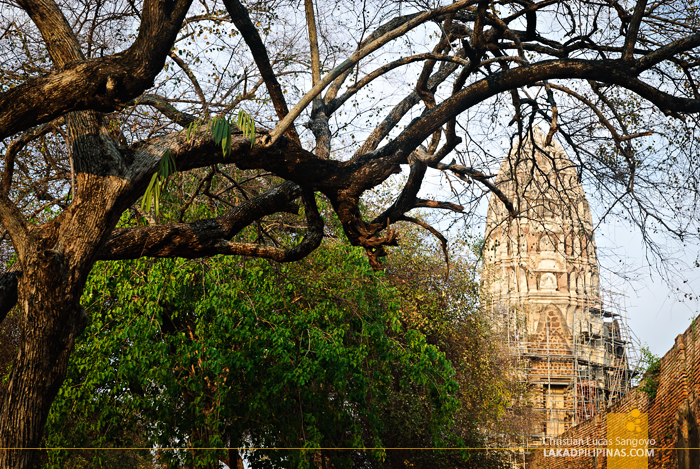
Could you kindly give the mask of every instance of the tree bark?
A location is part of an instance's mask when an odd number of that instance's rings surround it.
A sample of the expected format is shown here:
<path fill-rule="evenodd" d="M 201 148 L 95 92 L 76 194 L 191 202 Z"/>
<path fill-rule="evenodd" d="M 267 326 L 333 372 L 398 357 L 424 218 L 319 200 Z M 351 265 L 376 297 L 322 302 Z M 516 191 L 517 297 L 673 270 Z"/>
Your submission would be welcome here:
<path fill-rule="evenodd" d="M 106 137 L 101 117 L 92 111 L 69 115 L 69 125 L 77 174 L 77 196 L 71 205 L 59 216 L 39 227 L 30 224 L 19 214 L 12 213 L 12 206 L 6 203 L 3 209 L 3 222 L 8 229 L 18 256 L 18 263 L 22 273 L 18 281 L 17 290 L 21 336 L 17 355 L 3 399 L 0 417 L 0 468 L 24 469 L 31 467 L 36 457 L 51 405 L 65 377 L 70 354 L 76 338 L 85 328 L 88 319 L 80 303 L 83 287 L 96 258 L 96 254 L 118 222 L 120 216 L 134 197 L 134 187 L 125 176 L 129 169 L 113 141 Z"/>
<path fill-rule="evenodd" d="M 79 304 L 80 290 L 77 285 L 69 286 L 63 282 L 68 280 L 65 263 L 61 256 L 53 251 L 47 250 L 38 254 L 34 261 L 25 266 L 25 274 L 19 280 L 19 300 L 22 335 L 18 354 L 12 370 L 7 392 L 3 401 L 0 422 L 0 448 L 16 448 L 0 451 L 0 468 L 30 468 L 38 452 L 36 448 L 40 446 L 43 429 L 52 403 L 65 377 L 70 352 L 76 338 L 86 326 L 86 313 Z"/>
<path fill-rule="evenodd" d="M 0 93 L 0 139 L 8 137 L 38 124 L 50 121 L 70 111 L 95 110 L 107 112 L 123 108 L 131 100 L 153 85 L 154 78 L 161 70 L 178 33 L 192 0 L 176 0 L 172 2 L 153 0 L 146 0 L 143 5 L 138 35 L 130 48 L 118 54 L 98 59 L 81 59 L 80 48 L 70 27 L 55 2 L 48 0 L 22 0 L 22 5 L 47 40 L 46 44 L 58 70 L 41 77 L 37 77 Z"/>

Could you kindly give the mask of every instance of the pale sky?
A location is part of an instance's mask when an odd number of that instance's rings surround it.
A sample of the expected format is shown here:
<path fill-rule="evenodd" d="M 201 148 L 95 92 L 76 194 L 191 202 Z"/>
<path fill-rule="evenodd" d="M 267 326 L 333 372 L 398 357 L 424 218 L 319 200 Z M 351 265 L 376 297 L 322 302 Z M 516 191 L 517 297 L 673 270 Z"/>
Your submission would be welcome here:
<path fill-rule="evenodd" d="M 611 284 L 611 278 L 616 290 L 626 295 L 625 299 L 630 326 L 642 344 L 646 343 L 654 354 L 662 356 L 673 346 L 676 336 L 683 333 L 690 325 L 692 318 L 698 316 L 699 305 L 697 298 L 685 299 L 674 291 L 679 286 L 687 291 L 700 292 L 700 268 L 687 268 L 680 270 L 678 279 L 672 278 L 673 287 L 664 281 L 645 258 L 645 250 L 639 232 L 618 223 L 608 223 L 595 233 L 601 267 L 601 284 Z M 692 264 L 698 254 L 698 246 L 688 246 L 677 252 L 677 257 L 686 260 L 688 264 Z M 629 282 L 625 282 L 611 275 L 609 270 L 626 269 L 633 270 L 637 280 Z M 689 280 L 684 285 L 683 280 Z"/>

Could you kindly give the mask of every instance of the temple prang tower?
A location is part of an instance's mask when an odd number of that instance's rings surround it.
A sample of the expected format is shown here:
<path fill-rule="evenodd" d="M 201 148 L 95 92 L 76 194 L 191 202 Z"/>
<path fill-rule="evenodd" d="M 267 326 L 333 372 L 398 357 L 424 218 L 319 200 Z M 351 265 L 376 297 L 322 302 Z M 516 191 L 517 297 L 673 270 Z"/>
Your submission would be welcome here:
<path fill-rule="evenodd" d="M 576 168 L 556 140 L 545 146 L 546 135 L 536 127 L 529 136 L 513 148 L 502 163 L 495 184 L 514 203 L 517 215 L 512 218 L 502 202 L 493 194 L 488 207 L 484 253 L 486 272 L 484 276 L 499 326 L 506 330 L 510 347 L 522 366 L 521 375 L 526 382 L 534 419 L 532 427 L 525 436 L 529 447 L 541 445 L 548 438 L 556 437 L 572 426 L 594 415 L 623 395 L 630 387 L 631 373 L 629 363 L 633 354 L 624 314 L 611 303 L 611 293 L 601 290 L 591 214 Z"/>

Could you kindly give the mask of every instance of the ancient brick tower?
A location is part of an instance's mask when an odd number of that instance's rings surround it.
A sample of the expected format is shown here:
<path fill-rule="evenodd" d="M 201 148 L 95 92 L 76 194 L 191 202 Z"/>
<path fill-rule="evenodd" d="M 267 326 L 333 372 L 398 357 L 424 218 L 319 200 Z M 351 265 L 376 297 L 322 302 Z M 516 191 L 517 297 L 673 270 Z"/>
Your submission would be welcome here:
<path fill-rule="evenodd" d="M 626 392 L 630 384 L 629 357 L 626 321 L 601 298 L 599 271 L 590 210 L 575 167 L 556 141 L 545 147 L 545 134 L 536 128 L 532 135 L 516 146 L 504 160 L 495 182 L 504 195 L 515 204 L 516 216 L 512 217 L 496 195 L 492 195 L 488 208 L 485 246 L 486 272 L 485 277 L 491 296 L 491 304 L 501 326 L 506 329 L 512 351 L 518 356 L 529 391 L 529 401 L 533 411 L 533 422 L 525 436 L 529 445 L 537 446 L 593 415 Z"/>

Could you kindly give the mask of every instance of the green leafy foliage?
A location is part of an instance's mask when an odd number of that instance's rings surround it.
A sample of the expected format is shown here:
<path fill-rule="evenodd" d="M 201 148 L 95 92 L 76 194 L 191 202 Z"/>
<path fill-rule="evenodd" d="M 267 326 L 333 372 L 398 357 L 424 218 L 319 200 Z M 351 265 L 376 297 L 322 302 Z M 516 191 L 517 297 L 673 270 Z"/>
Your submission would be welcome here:
<path fill-rule="evenodd" d="M 647 345 L 641 348 L 641 356 L 640 360 L 641 366 L 639 371 L 643 374 L 643 376 L 639 383 L 638 389 L 642 392 L 648 395 L 651 400 L 655 398 L 658 390 L 660 367 L 661 369 L 660 357 L 652 353 Z"/>
<path fill-rule="evenodd" d="M 480 448 L 491 446 L 495 435 L 502 437 L 513 432 L 506 409 L 512 409 L 514 404 L 525 391 L 513 376 L 514 365 L 504 349 L 504 343 L 481 305 L 481 287 L 477 274 L 476 255 L 470 257 L 469 248 L 479 250 L 471 239 L 459 240 L 450 256 L 450 267 L 446 265 L 440 248 L 436 245 L 431 249 L 423 231 L 403 228 L 400 247 L 393 249 L 386 263 L 387 277 L 404 298 L 401 315 L 402 328 L 417 330 L 426 337 L 426 343 L 437 346 L 452 364 L 456 386 L 452 391 L 459 404 L 459 410 L 453 414 L 448 434 L 444 435 L 442 445 L 447 447 Z M 398 391 L 392 394 L 389 405 L 385 406 L 383 420 L 393 422 L 382 437 L 388 446 L 408 448 L 422 448 L 421 442 L 430 439 L 432 409 L 409 393 Z M 499 468 L 507 458 L 496 450 L 430 451 L 406 449 L 387 453 L 388 467 L 458 467 Z"/>
<path fill-rule="evenodd" d="M 214 142 L 221 145 L 224 158 L 231 152 L 231 128 L 233 124 L 233 119 L 230 120 L 225 117 L 214 117 L 210 124 L 210 128 Z M 240 110 L 236 120 L 236 125 L 243 134 L 244 137 L 248 137 L 251 142 L 251 148 L 254 148 L 255 138 L 255 123 L 251 116 L 243 110 Z"/>
<path fill-rule="evenodd" d="M 201 120 L 195 120 L 189 124 L 187 128 L 186 139 L 188 143 L 188 144 L 192 142 L 198 131 L 201 124 Z"/>
<path fill-rule="evenodd" d="M 212 138 L 215 143 L 221 145 L 224 158 L 231 152 L 231 124 L 226 117 L 214 117 L 210 124 L 210 129 L 212 134 Z"/>
<path fill-rule="evenodd" d="M 166 150 L 163 155 L 158 165 L 156 170 L 151 179 L 142 199 L 141 209 L 149 213 L 153 206 L 158 217 L 160 210 L 160 200 L 161 194 L 165 187 L 170 176 L 175 173 L 176 169 L 175 160 L 169 150 Z"/>
<path fill-rule="evenodd" d="M 238 128 L 242 132 L 244 137 L 248 137 L 251 142 L 251 148 L 255 147 L 254 146 L 255 140 L 255 123 L 250 115 L 244 111 L 240 109 L 237 119 L 236 123 Z"/>
<path fill-rule="evenodd" d="M 160 212 L 160 201 L 161 195 L 165 188 L 169 177 L 176 172 L 176 166 L 174 158 L 169 150 L 166 149 L 149 183 L 142 199 L 141 208 L 148 213 L 153 206 L 157 217 Z M 231 153 L 231 127 L 234 121 L 223 117 L 214 117 L 209 125 L 213 141 L 221 146 L 224 157 Z M 251 116 L 243 110 L 240 110 L 236 120 L 236 125 L 243 135 L 250 139 L 252 149 L 255 142 L 255 123 Z M 200 121 L 196 120 L 187 127 L 187 141 L 194 138 L 200 125 Z"/>
<path fill-rule="evenodd" d="M 329 217 L 326 229 L 338 235 L 300 263 L 279 265 L 268 261 L 226 257 L 197 260 L 140 260 L 96 264 L 81 300 L 90 315 L 90 325 L 77 341 L 67 378 L 47 421 L 45 446 L 55 448 L 180 448 L 157 451 L 155 463 L 150 450 L 52 450 L 46 454 L 45 467 L 180 467 L 218 467 L 217 459 L 233 463 L 227 451 L 200 448 L 298 448 L 293 450 L 260 450 L 243 453 L 251 467 L 428 467 L 501 468 L 497 452 L 442 450 L 338 450 L 317 448 L 388 448 L 483 447 L 485 432 L 501 414 L 509 397 L 494 333 L 479 308 L 479 288 L 473 264 L 454 256 L 447 276 L 442 252 L 431 250 L 417 231 L 405 230 L 401 247 L 393 252 L 385 274 L 371 271 L 362 249 L 348 247 L 337 219 Z M 193 204 L 197 217 L 216 215 L 209 204 Z M 279 230 L 278 242 L 286 243 L 299 232 Z M 164 218 L 179 206 L 163 203 Z M 252 241 L 258 233 L 241 233 L 241 240 Z M 132 462 L 120 466 L 115 453 Z"/>
<path fill-rule="evenodd" d="M 383 447 L 393 425 L 388 409 L 398 406 L 397 395 L 420 408 L 426 415 L 415 423 L 424 427 L 415 442 L 427 447 L 458 443 L 449 437 L 459 405 L 454 369 L 437 344 L 402 320 L 407 301 L 385 276 L 372 272 L 361 250 L 337 243 L 320 250 L 294 266 L 224 257 L 207 260 L 143 260 L 96 265 L 82 301 L 90 311 L 91 324 L 77 342 L 75 355 L 47 424 L 47 447 L 126 446 L 138 438 L 123 429 L 138 429 L 145 445 L 182 448 L 243 447 L 309 448 L 305 450 L 254 451 L 246 456 L 252 467 L 308 467 L 323 457 L 336 467 L 349 467 L 360 459 L 381 465 L 388 460 L 384 452 L 319 451 L 314 448 Z M 158 460 L 174 464 L 194 462 L 215 467 L 216 459 L 227 457 L 223 451 L 160 451 Z M 52 451 L 49 467 L 64 467 L 68 454 Z M 105 458 L 104 452 L 93 452 L 94 465 Z"/>

